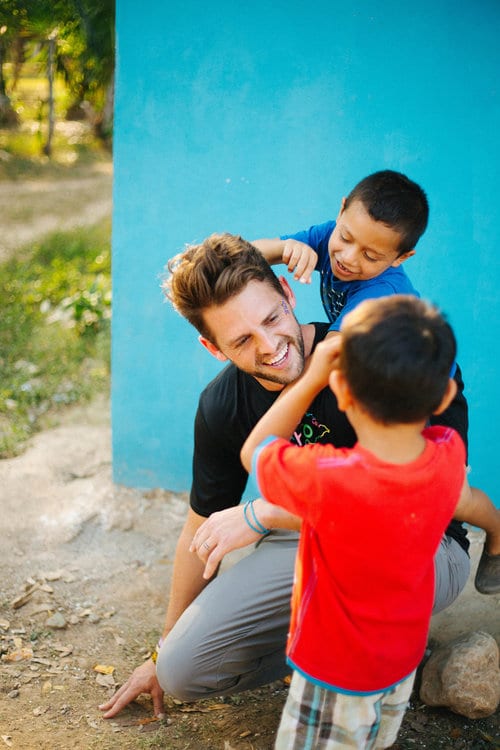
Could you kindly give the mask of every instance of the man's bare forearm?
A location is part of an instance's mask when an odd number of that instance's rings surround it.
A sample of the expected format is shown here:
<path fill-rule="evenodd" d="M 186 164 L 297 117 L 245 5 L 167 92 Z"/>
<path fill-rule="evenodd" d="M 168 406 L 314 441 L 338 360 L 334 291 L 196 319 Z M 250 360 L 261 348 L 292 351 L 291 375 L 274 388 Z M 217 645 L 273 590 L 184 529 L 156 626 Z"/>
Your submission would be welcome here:
<path fill-rule="evenodd" d="M 253 501 L 253 507 L 256 515 L 260 523 L 268 529 L 300 530 L 301 524 L 301 519 L 281 507 L 268 502 L 262 498 L 258 498 Z"/>
<path fill-rule="evenodd" d="M 168 607 L 162 637 L 166 636 L 176 623 L 178 619 L 209 582 L 203 578 L 204 565 L 189 549 L 193 537 L 199 527 L 206 520 L 189 509 L 187 518 L 178 540 L 174 562 Z"/>

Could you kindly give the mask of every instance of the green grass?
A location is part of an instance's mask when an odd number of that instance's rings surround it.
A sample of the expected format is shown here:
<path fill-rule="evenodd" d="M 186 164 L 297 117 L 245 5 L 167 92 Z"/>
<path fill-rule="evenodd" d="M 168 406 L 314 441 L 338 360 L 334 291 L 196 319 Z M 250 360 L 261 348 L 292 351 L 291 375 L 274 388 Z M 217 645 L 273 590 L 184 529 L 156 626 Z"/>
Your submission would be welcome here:
<path fill-rule="evenodd" d="M 106 221 L 94 227 L 50 235 L 42 242 L 0 266 L 0 287 L 2 291 L 2 304 L 0 308 L 0 457 L 9 457 L 21 452 L 27 439 L 44 424 L 44 419 L 65 405 L 83 401 L 109 388 L 111 290 L 110 267 L 110 222 Z"/>
<path fill-rule="evenodd" d="M 23 66 L 24 73 L 18 80 L 14 91 L 10 85 L 11 66 L 7 63 L 3 72 L 7 74 L 8 92 L 12 107 L 18 118 L 18 127 L 0 127 L 0 179 L 24 179 L 32 177 L 56 178 L 71 168 L 73 173 L 79 164 L 86 165 L 104 159 L 109 160 L 109 148 L 98 139 L 90 122 L 66 121 L 66 112 L 71 103 L 70 95 L 60 75 L 56 77 L 54 84 L 55 126 L 52 143 L 52 152 L 50 158 L 45 155 L 44 150 L 48 135 L 48 84 L 43 75 L 43 67 L 27 64 Z"/>

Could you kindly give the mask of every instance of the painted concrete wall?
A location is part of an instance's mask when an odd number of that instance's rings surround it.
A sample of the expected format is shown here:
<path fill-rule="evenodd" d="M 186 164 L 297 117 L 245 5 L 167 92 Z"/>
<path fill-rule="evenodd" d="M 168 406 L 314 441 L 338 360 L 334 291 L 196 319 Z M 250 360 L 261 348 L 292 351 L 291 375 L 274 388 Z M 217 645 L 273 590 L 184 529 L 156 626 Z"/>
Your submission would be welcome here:
<path fill-rule="evenodd" d="M 456 329 L 471 413 L 470 443 L 471 480 L 500 500 L 500 480 L 497 470 L 500 419 L 497 380 L 500 363 L 500 306 L 497 282 L 500 249 L 499 193 L 500 73 L 498 35 L 500 7 L 497 1 L 421 0 L 412 7 L 395 0 L 305 1 L 236 3 L 232 0 L 147 4 L 141 10 L 133 0 L 117 0 L 118 67 L 115 130 L 115 177 L 113 245 L 114 305 L 113 330 L 113 455 L 115 480 L 132 486 L 189 489 L 191 472 L 192 426 L 198 393 L 220 367 L 198 344 L 195 332 L 163 302 L 159 284 L 165 261 L 188 242 L 199 241 L 214 231 L 231 231 L 250 239 L 295 230 L 336 216 L 341 199 L 360 178 L 380 168 L 400 169 L 425 187 L 431 204 L 430 226 L 406 268 L 422 296 L 441 304 Z M 317 288 L 299 291 L 298 318 L 304 322 L 323 318 Z"/>

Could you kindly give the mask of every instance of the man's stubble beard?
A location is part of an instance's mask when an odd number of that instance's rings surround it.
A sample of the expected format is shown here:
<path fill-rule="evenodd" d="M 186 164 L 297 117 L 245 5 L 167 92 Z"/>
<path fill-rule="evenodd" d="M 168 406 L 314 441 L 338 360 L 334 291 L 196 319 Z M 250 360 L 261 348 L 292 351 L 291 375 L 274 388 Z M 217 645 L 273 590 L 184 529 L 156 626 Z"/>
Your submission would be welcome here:
<path fill-rule="evenodd" d="M 290 374 L 286 373 L 280 374 L 279 370 L 274 376 L 272 370 L 270 373 L 268 368 L 260 370 L 257 363 L 254 372 L 248 373 L 255 377 L 285 386 L 295 381 L 303 372 L 305 364 L 305 351 L 302 333 L 299 328 L 299 332 L 296 337 L 284 337 L 283 341 L 289 345 L 290 350 L 293 348 L 298 354 L 297 368 L 294 373 Z M 263 368 L 267 367 L 263 364 Z"/>

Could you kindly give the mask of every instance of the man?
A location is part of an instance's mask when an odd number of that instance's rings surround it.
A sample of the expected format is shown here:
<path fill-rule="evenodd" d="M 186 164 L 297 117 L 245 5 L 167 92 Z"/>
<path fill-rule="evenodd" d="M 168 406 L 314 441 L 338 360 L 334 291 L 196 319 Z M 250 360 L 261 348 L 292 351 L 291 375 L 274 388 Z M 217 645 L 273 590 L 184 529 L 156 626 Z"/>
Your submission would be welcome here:
<path fill-rule="evenodd" d="M 295 298 L 285 279 L 278 280 L 260 253 L 252 245 L 233 235 L 213 235 L 200 245 L 189 248 L 169 264 L 170 275 L 165 292 L 177 310 L 199 330 L 201 344 L 217 359 L 231 362 L 202 392 L 195 421 L 193 481 L 187 518 L 177 544 L 166 622 L 155 656 L 140 666 L 108 702 L 100 706 L 105 718 L 111 718 L 141 693 L 151 693 L 155 715 L 163 714 L 163 689 L 183 700 L 194 700 L 254 688 L 286 675 L 285 647 L 290 615 L 290 600 L 300 520 L 278 507 L 266 518 L 273 533 L 264 535 L 244 513 L 244 507 L 239 505 L 248 477 L 239 460 L 239 452 L 249 432 L 282 391 L 302 373 L 305 362 L 316 345 L 327 333 L 328 324 L 299 325 L 294 314 Z M 436 591 L 434 612 L 448 606 L 462 590 L 469 573 L 468 541 L 462 525 L 452 522 L 436 556 Z M 353 446 L 355 435 L 328 388 L 320 392 L 294 432 L 295 443 L 331 442 L 337 446 Z M 458 396 L 439 421 L 453 424 L 466 441 L 467 411 L 462 380 L 457 372 Z M 254 550 L 234 566 L 216 578 L 218 564 L 227 551 L 259 541 Z"/>

